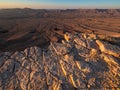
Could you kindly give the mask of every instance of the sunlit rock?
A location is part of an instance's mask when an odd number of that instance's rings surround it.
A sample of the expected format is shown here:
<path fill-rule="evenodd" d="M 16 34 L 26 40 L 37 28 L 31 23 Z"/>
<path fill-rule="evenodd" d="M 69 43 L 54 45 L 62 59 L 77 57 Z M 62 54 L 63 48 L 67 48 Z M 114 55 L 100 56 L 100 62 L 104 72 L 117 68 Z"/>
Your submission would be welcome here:
<path fill-rule="evenodd" d="M 59 90 L 90 89 L 97 89 L 95 88 L 101 89 L 109 87 L 111 89 L 116 89 L 120 84 L 119 80 L 120 76 L 120 65 L 119 60 L 120 50 L 119 46 L 114 45 L 107 42 L 104 42 L 98 39 L 96 35 L 90 36 L 90 35 L 79 33 L 81 34 L 72 34 L 68 33 L 64 35 L 65 41 L 64 39 L 61 43 L 59 42 L 51 41 L 49 47 L 46 49 L 41 48 L 37 46 L 29 47 L 22 51 L 10 52 L 4 52 L 0 53 L 0 89 L 6 90 L 10 90 L 10 87 L 12 90 L 16 89 L 17 90 L 42 90 L 40 89 L 47 90 Z"/>
<path fill-rule="evenodd" d="M 120 48 L 116 46 L 109 44 L 99 40 L 96 40 L 96 42 L 99 46 L 100 50 L 105 53 L 112 55 L 116 57 L 119 57 L 120 59 Z"/>

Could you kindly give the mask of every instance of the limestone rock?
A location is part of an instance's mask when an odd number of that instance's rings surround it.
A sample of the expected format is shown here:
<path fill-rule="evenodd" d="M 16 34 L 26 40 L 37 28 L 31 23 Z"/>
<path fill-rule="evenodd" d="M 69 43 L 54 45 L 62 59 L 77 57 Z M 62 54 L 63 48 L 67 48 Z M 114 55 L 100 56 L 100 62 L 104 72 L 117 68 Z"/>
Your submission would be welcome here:
<path fill-rule="evenodd" d="M 0 55 L 0 89 L 3 90 L 56 90 L 71 90 L 78 89 L 76 90 L 85 89 L 109 89 L 107 88 L 114 89 L 119 88 L 120 84 L 120 60 L 119 56 L 120 52 L 120 47 L 98 40 L 95 42 L 94 38 L 89 38 L 88 39 L 89 35 L 80 33 L 78 34 L 73 34 L 67 33 L 69 37 L 65 36 L 66 40 L 62 40 L 62 43 L 54 41 L 50 43 L 49 47 L 47 49 L 43 49 L 39 47 L 35 46 L 33 47 L 29 47 L 22 51 L 10 52 L 1 52 Z"/>
<path fill-rule="evenodd" d="M 96 40 L 96 42 L 99 46 L 100 50 L 105 53 L 112 55 L 116 57 L 119 57 L 120 59 L 120 48 L 116 46 L 109 44 L 99 40 Z"/>

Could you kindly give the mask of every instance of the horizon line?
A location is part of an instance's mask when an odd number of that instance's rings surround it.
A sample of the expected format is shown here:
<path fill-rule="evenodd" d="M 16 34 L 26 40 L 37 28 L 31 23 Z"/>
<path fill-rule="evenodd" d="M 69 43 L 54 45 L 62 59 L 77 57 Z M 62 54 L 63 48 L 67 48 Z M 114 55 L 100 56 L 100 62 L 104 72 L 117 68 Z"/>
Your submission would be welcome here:
<path fill-rule="evenodd" d="M 120 9 L 120 8 L 33 8 L 25 7 L 21 8 L 17 7 L 12 8 L 14 7 L 9 7 L 5 8 L 0 8 L 1 9 L 43 9 L 50 10 L 48 9 L 59 10 L 63 10 L 72 9 L 70 10 L 74 9 L 78 10 L 79 9 L 90 9 L 88 10 L 95 9 Z"/>

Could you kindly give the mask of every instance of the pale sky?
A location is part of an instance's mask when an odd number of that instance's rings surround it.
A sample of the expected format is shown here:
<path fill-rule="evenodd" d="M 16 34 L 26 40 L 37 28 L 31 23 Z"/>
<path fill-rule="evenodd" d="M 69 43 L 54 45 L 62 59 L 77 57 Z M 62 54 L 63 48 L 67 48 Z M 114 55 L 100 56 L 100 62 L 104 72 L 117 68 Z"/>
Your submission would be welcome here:
<path fill-rule="evenodd" d="M 89 9 L 94 8 L 112 8 L 110 9 L 115 8 L 120 8 L 120 0 L 0 0 L 0 8 L 23 8 L 27 7 L 28 8 L 32 8 L 47 9 L 67 9 L 65 8 L 71 9 L 76 8 L 74 9 L 79 8 L 89 8 L 87 9 L 91 8 Z"/>

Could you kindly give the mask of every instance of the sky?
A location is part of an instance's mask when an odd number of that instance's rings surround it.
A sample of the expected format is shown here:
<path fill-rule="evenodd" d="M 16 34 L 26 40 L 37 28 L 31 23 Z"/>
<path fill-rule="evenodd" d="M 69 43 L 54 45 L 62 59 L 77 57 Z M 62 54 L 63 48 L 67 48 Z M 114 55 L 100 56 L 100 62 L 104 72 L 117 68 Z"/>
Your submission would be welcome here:
<path fill-rule="evenodd" d="M 101 8 L 104 9 L 102 8 L 108 9 L 106 8 L 113 9 L 120 9 L 120 0 L 0 0 L 0 8 L 28 8 L 43 9 L 80 9 L 78 8 L 87 9 L 94 9 L 99 8 L 97 9 Z"/>

